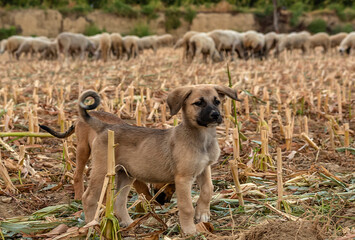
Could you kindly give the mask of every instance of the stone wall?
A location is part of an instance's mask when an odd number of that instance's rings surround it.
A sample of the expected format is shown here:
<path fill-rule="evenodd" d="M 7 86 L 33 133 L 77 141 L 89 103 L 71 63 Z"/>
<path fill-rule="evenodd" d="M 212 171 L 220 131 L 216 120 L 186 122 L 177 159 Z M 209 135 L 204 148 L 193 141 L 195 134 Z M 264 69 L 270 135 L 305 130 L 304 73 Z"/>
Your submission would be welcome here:
<path fill-rule="evenodd" d="M 21 35 L 30 35 L 54 37 L 64 31 L 83 33 L 85 29 L 88 25 L 93 24 L 99 28 L 111 32 L 127 33 L 137 25 L 148 22 L 149 27 L 151 31 L 157 34 L 165 34 L 165 13 L 159 13 L 158 18 L 148 21 L 145 17 L 139 18 L 126 18 L 96 10 L 87 14 L 70 14 L 63 16 L 58 10 L 50 10 L 30 9 L 6 11 L 0 9 L 0 28 L 6 28 L 11 26 L 15 26 Z M 254 29 L 258 30 L 259 26 L 254 18 L 253 14 L 243 13 L 238 14 L 224 13 L 198 13 L 191 24 L 187 23 L 181 18 L 181 25 L 178 29 L 170 31 L 174 35 L 181 35 L 189 30 L 202 31 L 209 31 L 215 29 L 232 29 L 241 31 L 245 31 L 250 29 Z"/>
<path fill-rule="evenodd" d="M 11 26 L 16 26 L 20 35 L 30 35 L 55 37 L 61 32 L 67 31 L 72 32 L 83 33 L 86 27 L 92 24 L 109 32 L 117 32 L 127 34 L 137 25 L 148 23 L 150 30 L 156 34 L 165 34 L 165 13 L 159 13 L 157 18 L 149 21 L 145 17 L 137 18 L 126 18 L 96 10 L 86 14 L 74 13 L 64 15 L 55 10 L 28 9 L 7 11 L 0 8 L 0 28 L 7 28 Z M 198 12 L 191 25 L 181 18 L 181 26 L 177 29 L 170 31 L 170 33 L 176 36 L 181 36 L 187 31 L 191 30 L 205 32 L 217 29 L 232 29 L 238 31 L 246 31 L 251 29 L 263 32 L 272 31 L 272 17 L 265 19 L 257 18 L 253 13 L 230 13 L 229 12 Z M 322 18 L 328 23 L 329 27 L 336 25 L 340 22 L 336 14 L 308 14 L 300 18 L 305 26 L 313 20 L 317 18 Z M 287 21 L 280 21 L 280 27 L 282 32 L 294 31 Z M 355 29 L 355 19 L 352 23 Z"/>

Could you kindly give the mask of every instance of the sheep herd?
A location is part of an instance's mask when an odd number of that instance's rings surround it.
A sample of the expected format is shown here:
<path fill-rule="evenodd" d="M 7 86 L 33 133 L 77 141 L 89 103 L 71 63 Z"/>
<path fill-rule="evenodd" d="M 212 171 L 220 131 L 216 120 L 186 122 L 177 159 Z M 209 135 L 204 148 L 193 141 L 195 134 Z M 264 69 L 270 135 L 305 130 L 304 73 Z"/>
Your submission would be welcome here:
<path fill-rule="evenodd" d="M 252 30 L 242 33 L 231 30 L 216 30 L 206 33 L 191 31 L 185 33 L 182 38 L 177 40 L 170 34 L 146 36 L 147 37 L 127 36 L 122 36 L 118 33 L 104 33 L 93 36 L 87 36 L 77 33 L 64 32 L 59 34 L 56 38 L 52 39 L 43 36 L 39 37 L 12 36 L 7 39 L 2 40 L 0 44 L 0 53 L 8 52 L 10 59 L 19 59 L 24 55 L 30 54 L 32 58 L 36 56 L 40 59 L 54 60 L 62 57 L 69 58 L 78 58 L 82 60 L 88 57 L 105 61 L 109 59 L 125 59 L 136 58 L 144 49 L 152 49 L 155 54 L 158 48 L 163 47 L 183 48 L 183 58 L 190 62 L 201 55 L 206 63 L 209 57 L 212 62 L 217 61 L 221 61 L 230 56 L 230 60 L 234 60 L 236 55 L 241 59 L 257 58 L 264 59 L 268 57 L 272 51 L 275 57 L 285 50 L 291 51 L 295 49 L 300 49 L 304 55 L 318 47 L 323 47 L 323 53 L 326 53 L 335 48 L 341 53 L 355 54 L 355 32 L 349 33 L 340 33 L 330 36 L 326 33 L 319 33 L 312 35 L 305 31 L 286 34 L 280 34 L 273 32 L 263 34 Z"/>

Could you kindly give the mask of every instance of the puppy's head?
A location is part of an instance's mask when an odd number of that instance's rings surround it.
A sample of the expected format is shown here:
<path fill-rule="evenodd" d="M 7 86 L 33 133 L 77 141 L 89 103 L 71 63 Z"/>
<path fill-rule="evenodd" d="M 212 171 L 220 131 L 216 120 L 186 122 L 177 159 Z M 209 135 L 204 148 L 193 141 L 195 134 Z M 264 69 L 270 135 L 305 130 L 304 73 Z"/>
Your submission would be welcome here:
<path fill-rule="evenodd" d="M 240 101 L 235 90 L 224 86 L 214 85 L 204 85 L 200 85 L 181 87 L 174 90 L 168 95 L 167 102 L 169 106 L 170 110 L 172 116 L 177 114 L 182 107 L 184 121 L 189 124 L 196 127 L 214 127 L 222 123 L 223 118 L 221 114 L 220 109 L 221 102 L 225 95 L 235 100 Z"/>

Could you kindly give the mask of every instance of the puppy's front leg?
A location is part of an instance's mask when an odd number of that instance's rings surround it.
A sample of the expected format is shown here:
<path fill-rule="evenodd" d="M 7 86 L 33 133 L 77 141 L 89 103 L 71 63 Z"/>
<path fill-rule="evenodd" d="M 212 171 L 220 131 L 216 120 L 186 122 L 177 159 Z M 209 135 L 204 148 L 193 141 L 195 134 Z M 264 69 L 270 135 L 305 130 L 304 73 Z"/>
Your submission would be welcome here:
<path fill-rule="evenodd" d="M 180 224 L 184 233 L 189 234 L 195 234 L 196 232 L 196 228 L 194 222 L 194 209 L 192 204 L 191 191 L 191 190 L 193 179 L 191 176 L 177 175 L 175 177 L 176 192 L 177 196 L 177 201 L 179 212 L 179 216 Z"/>
<path fill-rule="evenodd" d="M 211 167 L 209 166 L 205 168 L 205 169 L 197 178 L 197 182 L 199 186 L 200 190 L 200 194 L 199 198 L 197 202 L 196 211 L 195 217 L 198 222 L 208 222 L 210 217 L 210 202 L 212 197 L 213 187 L 212 181 L 211 178 Z"/>

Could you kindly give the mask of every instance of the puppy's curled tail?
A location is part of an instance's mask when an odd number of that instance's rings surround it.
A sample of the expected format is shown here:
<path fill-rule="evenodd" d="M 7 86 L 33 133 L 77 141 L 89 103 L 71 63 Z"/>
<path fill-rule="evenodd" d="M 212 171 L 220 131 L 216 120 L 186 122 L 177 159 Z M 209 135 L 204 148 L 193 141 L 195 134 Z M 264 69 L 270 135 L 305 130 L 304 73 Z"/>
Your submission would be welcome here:
<path fill-rule="evenodd" d="M 83 92 L 79 98 L 79 114 L 82 119 L 93 129 L 98 133 L 102 131 L 107 125 L 105 123 L 94 117 L 91 117 L 87 111 L 87 110 L 91 110 L 95 109 L 99 106 L 100 102 L 100 98 L 98 94 L 94 91 L 92 90 L 88 90 L 84 92 Z M 90 105 L 87 105 L 83 102 L 88 98 L 91 97 L 94 99 L 94 103 Z"/>
<path fill-rule="evenodd" d="M 58 138 L 66 138 L 70 136 L 74 133 L 75 127 L 74 123 L 67 131 L 63 133 L 59 132 L 57 132 L 47 126 L 39 124 L 39 127 L 44 130 L 51 134 L 52 135 Z"/>

